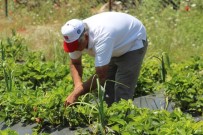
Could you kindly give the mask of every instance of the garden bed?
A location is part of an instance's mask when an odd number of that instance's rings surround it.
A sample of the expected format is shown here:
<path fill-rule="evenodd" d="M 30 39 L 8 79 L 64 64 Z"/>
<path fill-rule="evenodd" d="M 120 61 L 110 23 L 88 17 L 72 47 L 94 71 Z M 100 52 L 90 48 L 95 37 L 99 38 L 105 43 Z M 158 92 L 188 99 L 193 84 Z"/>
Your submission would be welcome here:
<path fill-rule="evenodd" d="M 165 102 L 166 100 L 162 92 L 158 92 L 158 93 L 150 95 L 143 96 L 135 98 L 133 102 L 134 105 L 140 108 L 147 108 L 151 110 L 162 110 L 164 109 L 170 112 L 173 112 L 175 105 L 173 102 L 167 103 Z M 76 131 L 80 129 L 85 130 L 85 129 L 88 130 L 88 127 L 73 127 L 75 128 L 59 125 L 55 127 L 51 127 L 47 125 L 46 127 L 46 125 L 41 129 L 40 134 L 44 133 L 52 135 L 73 135 L 77 132 Z M 33 128 L 37 126 L 37 124 L 31 124 L 19 123 L 12 125 L 9 127 L 3 122 L 1 122 L 0 125 L 0 130 L 10 129 L 15 131 L 19 134 L 17 135 L 23 135 L 27 134 L 29 135 L 33 134 Z M 199 116 L 201 117 L 193 117 L 196 122 L 201 121 L 203 120 L 203 117 Z"/>

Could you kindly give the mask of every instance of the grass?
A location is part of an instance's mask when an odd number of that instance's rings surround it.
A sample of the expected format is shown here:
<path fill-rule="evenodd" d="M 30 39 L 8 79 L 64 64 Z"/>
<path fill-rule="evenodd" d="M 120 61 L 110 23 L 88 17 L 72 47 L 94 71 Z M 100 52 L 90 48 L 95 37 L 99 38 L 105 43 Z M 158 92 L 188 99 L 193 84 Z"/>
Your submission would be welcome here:
<path fill-rule="evenodd" d="M 165 22 L 161 21 L 157 22 L 156 32 L 151 32 L 154 34 L 149 35 L 152 42 L 151 43 L 151 47 L 152 51 L 150 52 L 154 52 L 158 50 L 168 52 L 172 59 L 175 60 L 183 60 L 193 55 L 201 55 L 203 51 L 202 47 L 201 47 L 203 42 L 200 37 L 202 35 L 203 37 L 203 31 L 199 29 L 196 28 L 197 24 L 194 24 L 194 22 L 199 24 L 203 23 L 199 21 L 199 17 L 203 19 L 199 13 L 185 13 L 181 12 L 179 13 L 173 13 L 173 16 L 168 17 L 168 14 L 163 13 L 163 17 L 161 17 L 165 19 Z"/>
<path fill-rule="evenodd" d="M 18 5 L 18 4 L 9 1 L 9 15 L 6 19 L 4 8 L 4 1 L 0 0 L 0 15 L 1 19 L 0 24 L 0 38 L 4 38 L 8 37 L 11 33 L 12 29 L 16 30 L 16 32 L 24 37 L 25 41 L 28 46 L 29 50 L 34 51 L 42 51 L 45 55 L 48 60 L 52 60 L 56 58 L 64 55 L 62 47 L 62 39 L 60 31 L 61 26 L 68 20 L 72 18 L 79 18 L 83 19 L 93 14 L 98 11 L 102 4 L 94 0 L 90 3 L 86 0 L 70 0 L 67 2 L 63 2 L 59 4 L 55 4 L 51 1 L 46 2 L 40 1 L 40 6 L 31 8 L 28 2 L 27 7 Z M 134 8 L 128 10 L 129 13 L 135 16 L 141 20 L 146 27 L 148 36 L 149 44 L 149 48 L 147 52 L 148 56 L 154 55 L 158 53 L 167 52 L 169 55 L 172 61 L 181 61 L 186 59 L 194 55 L 202 56 L 203 52 L 203 46 L 202 48 L 203 40 L 201 37 L 203 37 L 203 18 L 202 14 L 203 8 L 203 3 L 198 0 L 194 0 L 191 7 L 190 11 L 185 11 L 184 7 L 186 3 L 182 2 L 179 10 L 177 11 L 172 9 L 170 6 L 166 8 L 161 8 L 159 3 L 152 0 L 148 0 L 143 2 L 141 6 Z M 60 55 L 56 56 L 56 52 L 60 52 Z"/>

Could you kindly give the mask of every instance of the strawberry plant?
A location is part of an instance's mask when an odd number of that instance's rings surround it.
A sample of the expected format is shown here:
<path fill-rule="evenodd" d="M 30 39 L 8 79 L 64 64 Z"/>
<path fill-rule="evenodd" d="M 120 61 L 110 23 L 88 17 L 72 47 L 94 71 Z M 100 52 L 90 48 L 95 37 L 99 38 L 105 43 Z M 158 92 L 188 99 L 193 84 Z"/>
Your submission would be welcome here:
<path fill-rule="evenodd" d="M 0 134 L 3 135 L 17 135 L 19 134 L 15 131 L 10 129 L 6 129 L 4 130 L 0 130 Z"/>
<path fill-rule="evenodd" d="M 203 121 L 195 122 L 191 116 L 189 115 L 185 115 L 180 109 L 176 109 L 171 113 L 165 110 L 151 110 L 144 108 L 143 109 L 139 108 L 134 105 L 133 104 L 131 100 L 125 101 L 127 100 L 123 100 L 118 103 L 114 103 L 111 107 L 107 108 L 107 107 L 108 106 L 104 107 L 105 113 L 106 119 L 105 117 L 106 122 L 105 131 L 106 134 L 127 134 L 125 135 L 132 134 L 182 134 L 186 133 L 193 134 L 202 134 L 203 132 L 202 127 L 203 129 Z M 81 129 L 76 132 L 80 133 L 93 134 L 97 134 L 99 133 L 96 127 L 95 126 L 96 122 L 94 122 L 88 126 L 90 126 L 90 130 L 85 129 Z M 97 114 L 94 115 L 98 115 L 98 112 Z"/>
<path fill-rule="evenodd" d="M 176 104 L 176 106 L 181 108 L 184 111 L 193 113 L 195 115 L 202 115 L 203 109 L 203 78 L 201 72 L 203 69 L 203 65 L 202 61 L 200 57 L 194 57 L 187 61 L 182 63 L 183 64 L 173 64 L 172 68 L 173 72 L 171 76 L 169 77 L 170 79 L 165 83 L 166 91 L 166 92 L 172 99 Z"/>
<path fill-rule="evenodd" d="M 160 55 L 162 56 L 152 56 L 148 58 L 144 61 L 140 75 L 138 80 L 137 85 L 135 89 L 135 93 L 134 97 L 137 97 L 146 95 L 154 93 L 155 91 L 159 91 L 160 89 L 160 85 L 165 82 L 165 81 L 167 77 L 167 71 L 170 71 L 170 64 L 169 57 L 167 53 L 164 52 Z"/>
<path fill-rule="evenodd" d="M 26 87 L 33 89 L 37 89 L 37 87 L 39 87 L 43 90 L 49 90 L 53 87 L 56 86 L 57 81 L 58 81 L 64 78 L 68 73 L 67 67 L 58 63 L 45 62 L 41 61 L 40 60 L 40 54 L 36 53 L 31 53 L 28 57 L 27 61 L 23 64 L 19 65 L 17 69 L 16 70 L 16 76 L 19 76 L 19 81 L 27 82 Z"/>
<path fill-rule="evenodd" d="M 148 109 L 140 109 L 133 105 L 131 101 L 124 101 L 124 100 L 119 103 L 114 105 L 108 109 L 107 116 L 109 117 L 108 122 L 109 126 L 115 131 L 119 134 L 172 134 L 180 134 L 184 133 L 184 132 L 193 134 L 198 133 L 202 133 L 203 131 L 201 130 L 203 122 L 202 121 L 197 123 L 195 123 L 192 119 L 192 117 L 188 115 L 184 115 L 179 109 L 174 110 L 174 112 L 170 113 L 164 110 L 152 111 Z M 199 129 L 193 128 L 192 124 L 198 125 Z"/>
<path fill-rule="evenodd" d="M 135 89 L 135 97 L 137 97 L 147 95 L 154 92 L 155 90 L 156 92 L 156 88 L 155 85 L 160 83 L 159 82 L 161 77 L 159 73 L 159 66 L 158 68 L 159 62 L 155 59 L 149 60 L 147 59 L 143 64 L 143 66 L 138 80 L 137 85 Z"/>

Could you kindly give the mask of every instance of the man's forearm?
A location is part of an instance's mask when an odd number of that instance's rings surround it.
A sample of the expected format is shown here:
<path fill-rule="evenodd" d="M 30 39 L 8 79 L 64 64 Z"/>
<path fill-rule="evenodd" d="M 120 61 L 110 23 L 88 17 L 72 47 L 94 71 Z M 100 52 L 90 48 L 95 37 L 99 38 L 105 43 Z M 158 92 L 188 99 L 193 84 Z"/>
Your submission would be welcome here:
<path fill-rule="evenodd" d="M 75 87 L 73 92 L 76 96 L 77 97 L 78 97 L 87 93 L 96 89 L 97 87 L 97 81 L 96 81 L 98 77 L 95 75 L 91 77 L 87 80 L 87 81 L 82 84 L 81 86 Z M 100 78 L 100 84 L 103 85 L 103 84 L 104 80 L 103 82 Z"/>
<path fill-rule="evenodd" d="M 100 85 L 103 85 L 106 79 L 106 74 L 108 67 L 109 66 L 97 67 L 96 70 L 96 75 L 91 76 L 87 81 L 83 82 L 82 81 L 82 64 L 81 66 L 80 62 L 76 62 L 78 63 L 71 63 L 71 66 L 70 66 L 72 77 L 74 81 L 74 85 L 75 85 L 74 89 L 72 93 L 76 98 L 89 92 L 96 89 L 97 87 L 97 78 L 99 78 L 99 81 Z"/>
<path fill-rule="evenodd" d="M 86 93 L 92 90 L 95 90 L 97 87 L 97 78 L 99 78 L 99 82 L 101 86 L 102 85 L 105 83 L 107 77 L 108 65 L 107 65 L 100 67 L 96 67 L 96 75 L 94 75 L 91 77 L 85 82 L 83 84 L 84 93 Z"/>
<path fill-rule="evenodd" d="M 81 65 L 71 64 L 70 66 L 70 70 L 72 78 L 73 78 L 74 86 L 82 85 L 82 76 L 83 70 Z"/>
<path fill-rule="evenodd" d="M 97 87 L 97 82 L 98 76 L 97 75 L 93 75 L 93 76 L 89 78 L 86 82 L 83 83 L 84 92 L 86 93 L 96 89 Z M 104 84 L 106 78 L 99 78 L 99 84 L 102 85 Z"/>

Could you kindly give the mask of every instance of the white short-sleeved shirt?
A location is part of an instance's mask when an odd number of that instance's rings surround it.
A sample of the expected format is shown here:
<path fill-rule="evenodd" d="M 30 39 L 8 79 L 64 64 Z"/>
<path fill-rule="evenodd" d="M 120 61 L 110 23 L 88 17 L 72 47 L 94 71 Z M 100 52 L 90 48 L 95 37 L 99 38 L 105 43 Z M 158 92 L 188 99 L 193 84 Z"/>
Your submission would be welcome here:
<path fill-rule="evenodd" d="M 89 28 L 89 39 L 88 48 L 83 51 L 86 52 L 90 55 L 95 57 L 95 66 L 97 67 L 107 65 L 110 61 L 112 56 L 113 57 L 118 57 L 130 51 L 131 51 L 142 48 L 143 46 L 142 40 L 146 40 L 146 30 L 143 24 L 139 20 L 132 16 L 124 13 L 116 12 L 106 12 L 98 14 L 97 14 L 82 21 L 87 24 Z M 79 51 L 74 51 L 76 52 L 69 53 L 69 54 L 72 59 L 76 59 L 80 57 L 83 53 Z"/>

